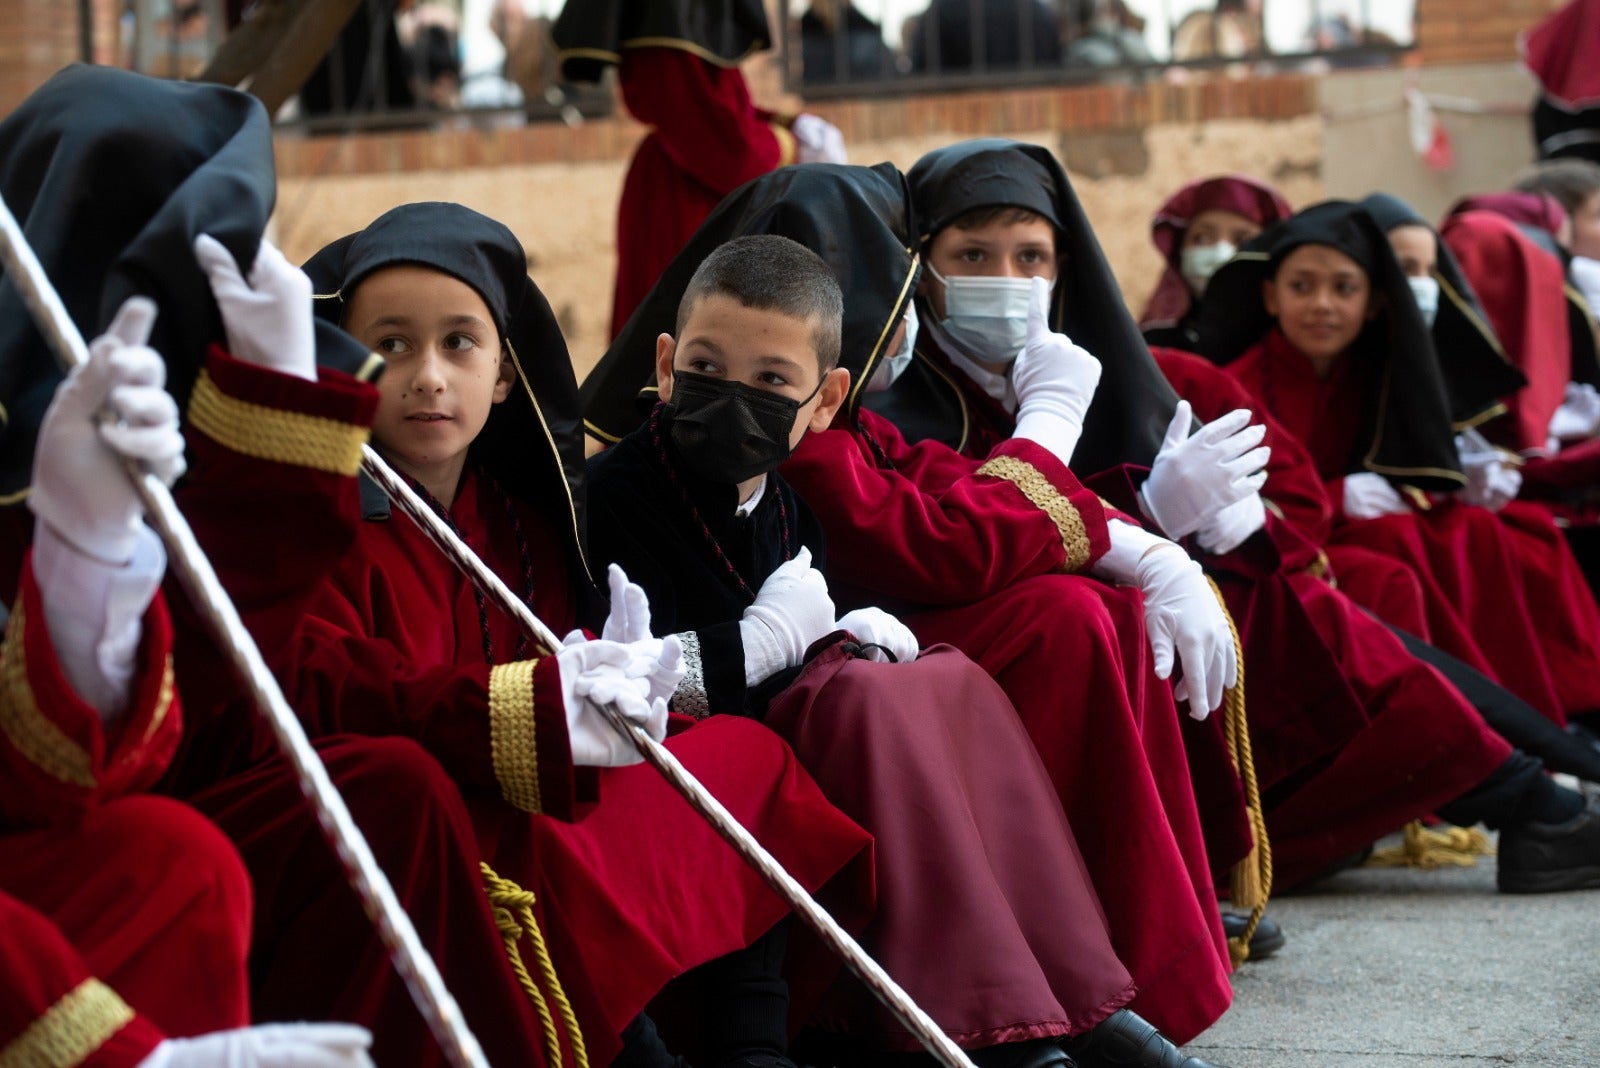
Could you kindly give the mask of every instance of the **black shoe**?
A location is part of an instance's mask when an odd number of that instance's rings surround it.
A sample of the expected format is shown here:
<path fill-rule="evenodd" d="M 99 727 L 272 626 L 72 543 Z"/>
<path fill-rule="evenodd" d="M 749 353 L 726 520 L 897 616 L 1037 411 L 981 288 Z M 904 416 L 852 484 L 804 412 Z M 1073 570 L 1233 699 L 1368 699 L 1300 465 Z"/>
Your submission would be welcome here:
<path fill-rule="evenodd" d="M 1557 824 L 1548 824 L 1530 820 L 1508 825 L 1501 830 L 1498 847 L 1497 884 L 1499 891 L 1509 893 L 1541 893 L 1600 888 L 1600 809 L 1587 803 L 1585 809 L 1570 820 Z"/>
<path fill-rule="evenodd" d="M 1064 1042 L 1063 1046 L 1077 1062 L 1080 1068 L 1222 1068 L 1202 1059 L 1185 1055 L 1153 1026 L 1129 1010 L 1119 1010 L 1086 1034 Z"/>
<path fill-rule="evenodd" d="M 1054 1040 L 1040 1039 L 998 1045 L 965 1051 L 977 1068 L 1078 1068 L 1074 1060 Z"/>
<path fill-rule="evenodd" d="M 1282 929 L 1270 916 L 1264 914 L 1249 941 L 1249 963 L 1269 958 L 1285 945 L 1286 938 Z M 1249 921 L 1249 916 L 1222 912 L 1222 922 L 1225 933 L 1230 942 L 1234 939 L 1243 936 Z"/>

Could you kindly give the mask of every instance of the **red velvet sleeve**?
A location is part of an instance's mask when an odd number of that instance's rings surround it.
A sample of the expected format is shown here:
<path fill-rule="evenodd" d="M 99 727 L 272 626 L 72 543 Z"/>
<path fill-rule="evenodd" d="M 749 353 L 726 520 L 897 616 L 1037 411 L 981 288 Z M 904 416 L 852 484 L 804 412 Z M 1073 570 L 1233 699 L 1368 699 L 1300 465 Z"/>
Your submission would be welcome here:
<path fill-rule="evenodd" d="M 373 636 L 372 620 L 348 593 L 330 583 L 311 607 L 290 660 L 280 673 L 289 679 L 289 698 L 313 735 L 340 733 L 409 736 L 423 745 L 458 782 L 495 790 L 517 808 L 572 819 L 581 792 L 571 760 L 559 664 L 554 656 L 499 665 L 420 664 L 392 643 Z"/>
<path fill-rule="evenodd" d="M 806 436 L 782 472 L 820 519 L 829 540 L 829 572 L 848 585 L 907 601 L 935 604 L 968 603 L 1036 574 L 1084 571 L 1110 547 L 1104 506 L 1051 453 L 1031 442 L 1017 439 L 1002 443 L 984 462 L 973 461 L 932 440 L 909 446 L 890 422 L 864 411 L 860 421 L 884 456 L 880 463 L 862 433 L 840 428 Z"/>
<path fill-rule="evenodd" d="M 796 162 L 796 143 L 787 127 L 752 105 L 743 75 L 737 67 L 721 68 L 679 48 L 628 48 L 618 71 L 626 108 L 641 122 L 654 128 L 654 137 L 676 166 L 721 198 L 743 184 L 782 165 Z"/>
<path fill-rule="evenodd" d="M 78 696 L 64 675 L 51 644 L 40 594 L 31 571 L 31 555 L 22 572 L 20 593 L 0 645 L 0 824 L 38 825 L 69 821 L 101 801 L 147 788 L 165 771 L 184 729 L 173 686 L 172 631 L 164 601 L 158 596 L 145 613 L 128 713 L 113 731 L 104 729 L 99 713 Z"/>
<path fill-rule="evenodd" d="M 88 1068 L 133 1068 L 146 1058 L 164 1038 L 152 1022 L 136 1013 L 108 986 L 92 976 L 75 949 L 47 917 L 0 892 L 0 1065 L 74 1064 Z"/>

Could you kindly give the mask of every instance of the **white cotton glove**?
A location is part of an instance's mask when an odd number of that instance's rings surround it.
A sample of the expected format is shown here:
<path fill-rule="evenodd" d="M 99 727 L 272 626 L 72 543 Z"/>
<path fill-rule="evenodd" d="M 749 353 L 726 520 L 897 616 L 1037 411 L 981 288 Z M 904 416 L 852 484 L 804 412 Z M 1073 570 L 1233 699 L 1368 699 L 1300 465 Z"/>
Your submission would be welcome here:
<path fill-rule="evenodd" d="M 797 555 L 774 570 L 758 591 L 754 602 L 743 614 L 740 624 L 741 637 L 744 647 L 747 685 L 757 685 L 781 670 L 801 664 L 810 645 L 833 631 L 835 624 L 835 608 L 822 573 L 811 566 L 811 551 L 803 546 Z"/>
<path fill-rule="evenodd" d="M 800 163 L 823 163 L 846 164 L 848 160 L 842 133 L 838 128 L 815 114 L 804 113 L 797 116 L 789 127 L 797 142 L 797 158 Z"/>
<path fill-rule="evenodd" d="M 1468 503 L 1498 511 L 1515 498 L 1521 486 L 1521 474 L 1507 463 L 1505 456 L 1476 431 L 1470 429 L 1454 438 L 1460 463 L 1468 481 L 1460 496 Z"/>
<path fill-rule="evenodd" d="M 1196 532 L 1196 540 L 1205 552 L 1215 555 L 1226 555 L 1239 547 L 1252 535 L 1265 526 L 1267 515 L 1265 505 L 1259 493 L 1253 493 L 1223 508 L 1202 524 Z"/>
<path fill-rule="evenodd" d="M 1344 480 L 1343 511 L 1347 517 L 1357 520 L 1374 519 L 1389 515 L 1410 513 L 1411 509 L 1399 493 L 1383 476 L 1368 471 L 1347 476 Z"/>
<path fill-rule="evenodd" d="M 316 381 L 312 286 L 306 274 L 287 260 L 277 248 L 263 238 L 247 281 L 228 249 L 209 235 L 201 234 L 194 242 L 194 253 L 206 275 L 223 320 L 230 355 L 253 364 L 309 381 Z"/>
<path fill-rule="evenodd" d="M 1239 408 L 1212 422 L 1191 436 L 1192 410 L 1187 400 L 1179 402 L 1140 496 L 1142 508 L 1169 538 L 1182 538 L 1198 530 L 1230 505 L 1258 494 L 1268 478 L 1264 468 L 1270 457 L 1270 448 L 1261 445 L 1267 429 L 1263 424 L 1251 425 L 1252 412 Z"/>
<path fill-rule="evenodd" d="M 1069 463 L 1082 432 L 1083 423 L 1101 376 L 1101 364 L 1091 353 L 1049 328 L 1050 281 L 1037 277 L 1033 278 L 1026 343 L 1012 367 L 1012 386 L 1018 400 L 1014 437 L 1032 440 L 1055 455 L 1064 465 Z"/>
<path fill-rule="evenodd" d="M 1600 432 L 1600 394 L 1593 386 L 1586 383 L 1567 383 L 1564 401 L 1553 414 L 1549 427 L 1549 436 L 1567 442 L 1593 437 Z"/>
<path fill-rule="evenodd" d="M 881 649 L 887 649 L 893 656 L 896 662 L 905 663 L 916 659 L 921 646 L 912 630 L 893 615 L 876 607 L 866 607 L 850 611 L 836 622 L 835 629 L 848 631 L 863 645 L 877 645 L 883 648 L 871 650 L 869 658 L 882 662 L 888 662 Z"/>
<path fill-rule="evenodd" d="M 1182 664 L 1184 676 L 1174 689 L 1176 700 L 1189 702 L 1191 718 L 1203 720 L 1222 703 L 1223 691 L 1237 684 L 1238 667 L 1229 621 L 1201 568 L 1179 546 L 1120 520 L 1112 520 L 1108 525 L 1112 546 L 1093 568 L 1097 575 L 1138 586 L 1144 594 L 1145 619 L 1157 677 L 1169 679 L 1177 662 Z"/>
<path fill-rule="evenodd" d="M 669 701 L 684 676 L 685 669 L 679 640 L 674 636 L 664 639 L 655 638 L 651 631 L 651 618 L 647 595 L 642 587 L 630 581 L 621 567 L 613 562 L 608 569 L 610 611 L 602 630 L 602 639 L 626 644 L 630 651 L 629 678 L 645 678 L 650 683 L 646 698 L 653 704 L 657 699 Z"/>
<path fill-rule="evenodd" d="M 634 645 L 615 641 L 587 640 L 580 629 L 568 634 L 556 654 L 560 671 L 572 761 L 577 766 L 618 767 L 638 763 L 643 759 L 632 742 L 612 727 L 599 708 L 614 704 L 624 717 L 643 728 L 657 742 L 665 737 L 668 713 L 667 700 L 683 673 L 681 649 L 675 636 L 663 640 L 659 663 L 652 669 Z M 663 696 L 651 697 L 670 681 Z"/>
<path fill-rule="evenodd" d="M 142 528 L 143 508 L 124 467 L 124 459 L 136 461 L 169 485 L 185 470 L 176 403 L 164 389 L 165 367 L 159 355 L 145 345 L 156 316 L 155 304 L 138 296 L 123 303 L 107 333 L 90 343 L 90 361 L 74 369 L 59 387 L 43 419 L 36 446 L 34 477 L 29 503 L 35 515 L 78 551 L 107 563 L 120 564 L 132 559 Z"/>
<path fill-rule="evenodd" d="M 369 1055 L 371 1035 L 365 1028 L 349 1024 L 287 1023 L 262 1025 L 182 1039 L 165 1039 L 139 1064 L 138 1068 L 371 1068 L 373 1063 Z"/>

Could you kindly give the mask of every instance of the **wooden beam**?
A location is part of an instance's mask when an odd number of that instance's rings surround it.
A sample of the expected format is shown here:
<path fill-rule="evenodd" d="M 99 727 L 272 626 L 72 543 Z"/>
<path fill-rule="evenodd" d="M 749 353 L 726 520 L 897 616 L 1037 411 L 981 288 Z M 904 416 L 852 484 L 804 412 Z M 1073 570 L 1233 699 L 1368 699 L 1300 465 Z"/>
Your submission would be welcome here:
<path fill-rule="evenodd" d="M 217 82 L 238 87 L 248 82 L 246 88 L 260 99 L 272 115 L 305 84 L 363 0 L 263 0 L 252 17 L 229 35 L 199 80 Z"/>

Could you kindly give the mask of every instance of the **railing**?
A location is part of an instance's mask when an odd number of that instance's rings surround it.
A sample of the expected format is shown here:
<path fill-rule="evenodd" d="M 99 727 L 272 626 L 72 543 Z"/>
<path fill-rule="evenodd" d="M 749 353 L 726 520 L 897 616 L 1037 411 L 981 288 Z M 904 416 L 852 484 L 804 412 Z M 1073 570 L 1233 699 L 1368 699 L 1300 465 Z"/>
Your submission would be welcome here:
<path fill-rule="evenodd" d="M 1068 82 L 1093 82 L 1190 78 L 1192 71 L 1219 71 L 1235 75 L 1387 64 L 1414 44 L 1415 0 L 784 0 L 780 0 L 783 15 L 782 58 L 787 87 L 810 98 L 910 93 L 923 90 Z"/>

